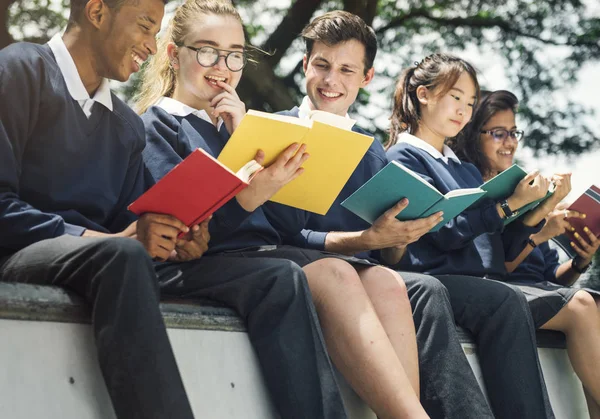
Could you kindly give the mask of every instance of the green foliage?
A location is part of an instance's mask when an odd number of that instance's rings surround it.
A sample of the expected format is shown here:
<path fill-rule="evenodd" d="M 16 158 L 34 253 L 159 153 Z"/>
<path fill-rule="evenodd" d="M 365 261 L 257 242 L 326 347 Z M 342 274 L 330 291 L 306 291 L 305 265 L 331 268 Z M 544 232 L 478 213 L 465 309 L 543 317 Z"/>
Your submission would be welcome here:
<path fill-rule="evenodd" d="M 377 76 L 367 92 L 362 92 L 353 110 L 361 125 L 377 134 L 381 141 L 386 138 L 394 82 L 402 69 L 432 52 L 445 51 L 464 56 L 486 73 L 499 74 L 499 79 L 481 80 L 482 87 L 490 89 L 504 88 L 514 91 L 521 100 L 520 114 L 526 131 L 525 144 L 539 153 L 550 154 L 558 153 L 577 154 L 598 146 L 600 142 L 596 114 L 565 95 L 577 80 L 578 70 L 586 63 L 597 62 L 600 55 L 600 18 L 588 16 L 585 4 L 580 0 L 402 0 L 365 0 L 359 1 L 341 0 L 266 0 L 262 1 L 236 0 L 236 4 L 246 23 L 246 32 L 251 43 L 271 52 L 270 45 L 277 45 L 276 55 L 260 59 L 271 71 L 265 71 L 265 66 L 255 68 L 260 77 L 250 77 L 251 68 L 247 68 L 239 91 L 249 108 L 278 110 L 272 93 L 265 95 L 265 85 L 282 86 L 277 88 L 278 103 L 298 103 L 304 91 L 301 64 L 302 42 L 290 42 L 309 19 L 292 7 L 297 1 L 303 10 L 316 9 L 316 15 L 331 10 L 345 8 L 355 10 L 364 8 L 363 16 L 367 16 L 369 5 L 376 3 L 376 15 L 373 21 L 380 47 L 375 66 Z M 44 41 L 66 22 L 63 13 L 48 0 L 19 0 L 12 6 L 9 27 L 14 38 Z M 137 84 L 133 82 L 122 89 L 126 98 L 134 94 Z M 294 24 L 294 30 L 279 26 Z"/>

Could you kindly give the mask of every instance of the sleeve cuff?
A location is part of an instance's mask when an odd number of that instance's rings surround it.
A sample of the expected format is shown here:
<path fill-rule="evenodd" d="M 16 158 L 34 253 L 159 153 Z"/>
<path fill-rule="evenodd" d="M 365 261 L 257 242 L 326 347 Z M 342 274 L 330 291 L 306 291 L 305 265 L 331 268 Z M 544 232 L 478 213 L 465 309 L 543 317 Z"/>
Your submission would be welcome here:
<path fill-rule="evenodd" d="M 223 206 L 216 214 L 221 218 L 222 223 L 231 227 L 235 228 L 241 224 L 251 213 L 245 210 L 238 202 L 234 197 Z"/>
<path fill-rule="evenodd" d="M 322 232 L 308 231 L 305 235 L 307 242 L 309 248 L 319 250 L 325 251 L 325 243 L 326 237 L 328 233 L 326 232 Z"/>
<path fill-rule="evenodd" d="M 83 234 L 86 230 L 86 228 L 79 226 L 67 223 L 64 223 L 64 234 L 75 236 L 82 236 Z"/>
<path fill-rule="evenodd" d="M 477 234 L 501 232 L 504 226 L 503 221 L 496 209 L 495 203 L 491 200 L 488 200 L 484 205 L 480 207 L 479 211 L 480 217 L 470 217 L 469 222 L 471 223 L 472 231 Z"/>

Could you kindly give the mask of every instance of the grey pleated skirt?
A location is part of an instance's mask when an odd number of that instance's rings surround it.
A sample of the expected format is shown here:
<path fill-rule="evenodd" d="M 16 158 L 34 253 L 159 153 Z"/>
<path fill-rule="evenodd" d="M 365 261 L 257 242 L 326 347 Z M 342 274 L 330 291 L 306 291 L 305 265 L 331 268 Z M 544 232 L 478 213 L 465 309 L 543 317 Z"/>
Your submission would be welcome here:
<path fill-rule="evenodd" d="M 573 297 L 578 290 L 586 291 L 592 295 L 595 299 L 600 299 L 600 292 L 589 288 L 582 288 L 566 287 L 547 281 L 536 282 L 515 280 L 508 283 L 519 288 L 526 296 L 536 328 L 537 329 L 546 323 L 556 315 Z"/>

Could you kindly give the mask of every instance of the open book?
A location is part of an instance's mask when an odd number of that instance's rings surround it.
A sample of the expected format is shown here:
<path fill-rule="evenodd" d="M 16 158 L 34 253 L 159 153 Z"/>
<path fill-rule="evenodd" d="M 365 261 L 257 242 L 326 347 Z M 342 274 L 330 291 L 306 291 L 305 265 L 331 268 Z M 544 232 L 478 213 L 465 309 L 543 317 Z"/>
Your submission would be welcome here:
<path fill-rule="evenodd" d="M 322 111 L 311 112 L 310 119 L 302 119 L 289 116 L 279 115 L 250 110 L 244 117 L 218 157 L 219 161 L 234 171 L 240 169 L 247 161 L 252 160 L 260 148 L 265 152 L 265 166 L 269 165 L 292 143 L 307 144 L 307 153 L 311 156 L 304 164 L 304 173 L 278 191 L 270 200 L 276 202 L 324 215 L 330 207 L 372 143 L 374 138 L 351 131 L 353 120 Z"/>
<path fill-rule="evenodd" d="M 202 149 L 198 149 L 193 152 L 128 207 L 128 209 L 138 215 L 145 213 L 156 213 L 172 215 L 190 227 L 202 222 L 248 185 L 252 177 L 261 170 L 262 166 L 253 160 L 248 161 L 236 174 L 226 167 Z"/>
<path fill-rule="evenodd" d="M 512 195 L 518 184 L 528 173 L 516 164 L 514 164 L 510 167 L 483 184 L 481 188 L 487 192 L 486 196 L 496 201 L 505 199 Z M 545 196 L 518 209 L 512 209 L 515 214 L 511 217 L 504 220 L 504 224 L 507 225 L 527 212 L 533 209 L 542 202 L 549 198 L 554 193 L 555 185 L 551 183 L 548 191 Z"/>
<path fill-rule="evenodd" d="M 410 204 L 396 217 L 402 221 L 411 220 L 426 217 L 440 211 L 444 212 L 444 219 L 430 231 L 437 231 L 450 220 L 459 214 L 485 194 L 486 192 L 479 188 L 470 188 L 454 190 L 443 195 L 433 186 L 426 181 L 418 174 L 396 161 L 392 161 L 344 201 L 341 205 L 371 224 L 384 213 L 403 198 L 408 198 Z"/>

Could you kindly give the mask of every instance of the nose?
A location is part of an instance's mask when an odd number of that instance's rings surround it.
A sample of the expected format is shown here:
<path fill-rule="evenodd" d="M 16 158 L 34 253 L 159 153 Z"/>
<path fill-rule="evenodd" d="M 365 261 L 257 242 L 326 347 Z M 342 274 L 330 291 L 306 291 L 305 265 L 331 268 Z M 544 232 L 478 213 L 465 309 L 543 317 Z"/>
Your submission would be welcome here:
<path fill-rule="evenodd" d="M 222 54 L 224 55 L 219 55 L 217 62 L 214 65 L 214 67 L 225 70 L 227 69 L 226 62 L 226 55 Z"/>
<path fill-rule="evenodd" d="M 331 71 L 331 70 L 326 73 L 324 78 L 324 82 L 329 85 L 332 86 L 336 85 L 337 80 L 337 76 L 335 71 Z"/>
<path fill-rule="evenodd" d="M 157 51 L 157 46 L 156 39 L 154 36 L 150 36 L 146 43 L 145 44 L 145 48 L 150 55 L 155 55 Z"/>

